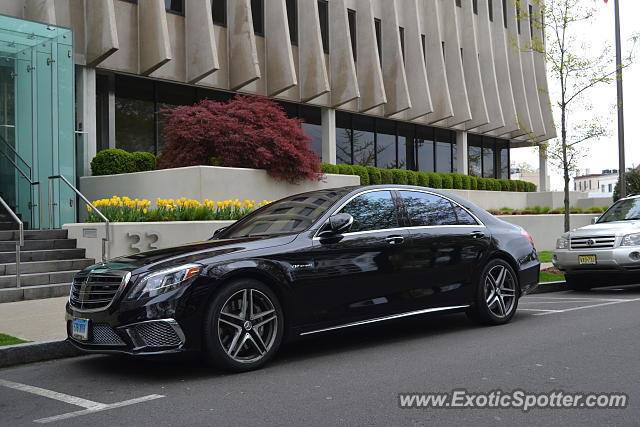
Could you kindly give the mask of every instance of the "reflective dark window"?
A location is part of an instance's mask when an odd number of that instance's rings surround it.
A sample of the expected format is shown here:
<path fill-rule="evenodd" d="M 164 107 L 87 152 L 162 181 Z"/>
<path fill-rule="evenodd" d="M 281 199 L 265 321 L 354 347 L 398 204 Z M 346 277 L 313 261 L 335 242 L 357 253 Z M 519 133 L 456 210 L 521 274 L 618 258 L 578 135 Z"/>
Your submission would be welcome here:
<path fill-rule="evenodd" d="M 519 2 L 515 2 L 516 11 L 517 29 L 519 35 L 521 32 L 521 13 L 520 4 Z"/>
<path fill-rule="evenodd" d="M 503 22 L 504 28 L 508 28 L 507 9 L 507 0 L 502 0 L 502 6 L 503 18 Z"/>
<path fill-rule="evenodd" d="M 354 61 L 357 61 L 357 38 L 356 15 L 356 11 L 348 9 L 348 22 L 350 37 L 351 44 Z"/>
<path fill-rule="evenodd" d="M 212 0 L 211 5 L 212 9 L 212 13 L 213 23 L 217 25 L 226 26 L 227 22 L 227 17 L 226 13 L 227 5 L 227 0 Z"/>
<path fill-rule="evenodd" d="M 157 153 L 161 153 L 165 144 L 164 134 L 165 120 L 162 111 L 168 108 L 184 105 L 192 105 L 195 101 L 196 95 L 196 91 L 195 87 L 183 85 L 178 85 L 159 82 L 155 82 L 156 110 L 158 113 L 156 118 L 157 122 Z"/>
<path fill-rule="evenodd" d="M 180 14 L 184 14 L 184 0 L 165 0 L 165 9 L 168 11 L 174 12 Z"/>
<path fill-rule="evenodd" d="M 469 175 L 473 176 L 482 177 L 482 140 L 480 136 L 471 134 L 468 134 L 468 171 Z"/>
<path fill-rule="evenodd" d="M 497 163 L 496 165 L 497 177 L 501 179 L 509 179 L 509 150 L 508 141 L 497 139 L 496 142 L 496 148 L 497 152 L 496 159 Z"/>
<path fill-rule="evenodd" d="M 258 35 L 264 35 L 264 0 L 251 0 L 251 7 L 253 26 L 254 32 Z"/>
<path fill-rule="evenodd" d="M 329 25 L 328 4 L 327 0 L 318 0 L 318 8 L 320 28 L 321 32 L 321 36 L 323 47 L 325 53 L 329 53 Z"/>
<path fill-rule="evenodd" d="M 462 6 L 461 1 L 462 0 L 455 0 L 456 5 L 457 7 L 461 7 Z"/>
<path fill-rule="evenodd" d="M 453 225 L 457 224 L 457 216 L 450 201 L 441 197 L 432 194 L 410 191 L 400 191 L 403 202 L 409 216 L 411 226 L 425 226 L 448 225 Z"/>
<path fill-rule="evenodd" d="M 116 76 L 115 85 L 115 126 L 116 148 L 120 148 L 130 152 L 141 151 L 156 153 L 155 134 L 155 110 L 153 82 L 150 80 Z"/>
<path fill-rule="evenodd" d="M 307 135 L 311 138 L 311 145 L 313 149 L 320 158 L 322 158 L 322 137 L 321 114 L 320 107 L 313 107 L 304 105 L 300 105 L 300 110 L 299 117 L 303 120 L 302 127 Z"/>
<path fill-rule="evenodd" d="M 457 224 L 460 225 L 476 225 L 478 224 L 476 220 L 464 209 L 458 205 L 454 204 L 453 203 L 455 213 L 457 217 Z"/>
<path fill-rule="evenodd" d="M 352 164 L 352 139 L 351 116 L 350 114 L 341 112 L 336 112 L 336 156 L 338 164 Z"/>
<path fill-rule="evenodd" d="M 478 0 L 472 0 L 472 2 L 473 10 L 474 14 L 478 15 Z"/>
<path fill-rule="evenodd" d="M 489 18 L 492 23 L 493 21 L 493 0 L 488 0 L 488 8 Z"/>
<path fill-rule="evenodd" d="M 452 143 L 452 172 L 455 173 L 458 171 L 457 168 L 457 145 L 454 141 L 454 143 Z"/>
<path fill-rule="evenodd" d="M 375 133 L 374 118 L 366 116 L 357 115 L 353 115 L 352 118 L 353 134 L 352 138 L 353 144 L 353 164 L 364 166 L 374 166 L 376 157 L 375 144 Z"/>
<path fill-rule="evenodd" d="M 289 30 L 290 36 L 290 40 L 293 45 L 297 45 L 298 41 L 298 28 L 297 5 L 297 0 L 286 0 L 287 17 L 288 21 Z"/>
<path fill-rule="evenodd" d="M 446 130 L 436 129 L 435 133 L 436 137 L 436 172 L 443 173 L 448 173 L 452 172 L 452 154 L 451 150 L 452 136 L 452 132 Z"/>
<path fill-rule="evenodd" d="M 421 126 L 416 126 L 416 133 L 414 143 L 416 169 L 423 172 L 434 172 L 434 141 L 433 128 Z"/>
<path fill-rule="evenodd" d="M 399 27 L 399 34 L 401 50 L 402 57 L 404 63 L 405 57 L 405 30 L 403 27 Z"/>
<path fill-rule="evenodd" d="M 379 230 L 399 227 L 396 208 L 390 191 L 376 191 L 363 194 L 350 201 L 341 211 L 349 214 L 353 216 L 354 220 L 351 232 Z"/>
<path fill-rule="evenodd" d="M 494 157 L 495 146 L 493 138 L 483 138 L 482 155 L 483 159 L 482 163 L 482 167 L 483 171 L 482 176 L 486 178 L 495 178 Z"/>
<path fill-rule="evenodd" d="M 398 155 L 397 162 L 399 169 L 414 169 L 414 148 L 413 150 L 415 131 L 415 126 L 411 124 L 400 122 L 397 123 L 398 139 L 398 147 L 397 151 Z"/>
<path fill-rule="evenodd" d="M 423 59 L 425 62 L 426 64 L 426 36 L 425 34 L 421 34 L 421 45 L 422 49 Z"/>
<path fill-rule="evenodd" d="M 382 64 L 382 33 L 381 20 L 376 18 L 375 17 L 374 21 L 376 40 L 377 47 L 380 64 Z"/>
<path fill-rule="evenodd" d="M 381 119 L 376 119 L 376 149 L 377 155 L 376 166 L 382 168 L 396 168 L 396 124 L 394 121 Z"/>

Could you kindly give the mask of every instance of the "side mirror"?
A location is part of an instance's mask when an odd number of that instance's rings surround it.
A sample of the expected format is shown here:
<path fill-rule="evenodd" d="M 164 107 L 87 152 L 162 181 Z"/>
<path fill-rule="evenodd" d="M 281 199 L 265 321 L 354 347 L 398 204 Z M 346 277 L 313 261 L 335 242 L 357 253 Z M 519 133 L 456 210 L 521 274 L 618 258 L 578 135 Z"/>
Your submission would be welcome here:
<path fill-rule="evenodd" d="M 228 229 L 228 226 L 224 226 L 226 227 L 222 227 L 214 231 L 214 232 L 211 238 L 209 239 L 211 240 L 215 239 L 223 232 Z"/>
<path fill-rule="evenodd" d="M 591 220 L 591 224 L 594 224 L 598 222 L 596 221 L 598 221 L 600 217 L 598 216 L 594 217 Z"/>
<path fill-rule="evenodd" d="M 330 217 L 328 221 L 328 228 L 320 233 L 318 237 L 330 237 L 348 232 L 351 228 L 353 224 L 354 219 L 350 214 L 346 213 L 340 213 Z"/>

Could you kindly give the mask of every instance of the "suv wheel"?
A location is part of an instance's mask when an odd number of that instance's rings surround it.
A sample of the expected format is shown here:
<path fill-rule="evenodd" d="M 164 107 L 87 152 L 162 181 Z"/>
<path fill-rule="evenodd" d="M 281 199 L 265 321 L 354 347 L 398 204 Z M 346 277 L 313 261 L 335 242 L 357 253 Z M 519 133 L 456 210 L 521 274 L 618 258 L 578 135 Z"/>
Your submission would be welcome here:
<path fill-rule="evenodd" d="M 487 263 L 480 276 L 479 281 L 476 286 L 476 291 L 474 305 L 468 312 L 468 316 L 473 320 L 485 325 L 497 325 L 507 323 L 514 315 L 517 309 L 519 294 L 519 286 L 516 274 L 508 263 L 501 259 L 493 259 Z"/>
<path fill-rule="evenodd" d="M 284 325 L 282 309 L 275 294 L 264 284 L 255 280 L 246 279 L 230 283 L 220 290 L 210 304 L 205 320 L 204 339 L 206 354 L 210 363 L 225 370 L 239 372 L 260 368 L 274 356 L 282 341 Z"/>

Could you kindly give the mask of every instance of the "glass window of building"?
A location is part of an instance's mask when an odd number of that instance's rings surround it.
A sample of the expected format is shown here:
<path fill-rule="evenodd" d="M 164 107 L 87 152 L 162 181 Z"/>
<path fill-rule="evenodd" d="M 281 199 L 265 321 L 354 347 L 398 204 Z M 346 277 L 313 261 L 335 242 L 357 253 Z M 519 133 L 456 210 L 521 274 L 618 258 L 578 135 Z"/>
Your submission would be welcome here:
<path fill-rule="evenodd" d="M 452 145 L 452 171 L 453 173 L 457 173 L 458 172 L 457 165 L 457 142 L 453 142 Z"/>
<path fill-rule="evenodd" d="M 507 0 L 502 0 L 502 4 L 503 22 L 504 28 L 508 28 L 507 9 Z"/>
<path fill-rule="evenodd" d="M 390 120 L 376 119 L 376 166 L 382 168 L 397 168 L 396 145 L 396 122 Z"/>
<path fill-rule="evenodd" d="M 337 111 L 336 114 L 336 158 L 338 164 L 353 164 L 352 141 L 351 116 L 350 114 Z"/>
<path fill-rule="evenodd" d="M 137 151 L 157 152 L 155 141 L 155 110 L 153 81 L 145 79 L 128 77 L 117 75 L 115 81 L 115 127 L 116 147 L 132 152 Z"/>
<path fill-rule="evenodd" d="M 319 19 L 321 34 L 321 38 L 323 46 L 325 53 L 329 53 L 329 23 L 328 4 L 328 0 L 318 0 L 318 7 Z"/>
<path fill-rule="evenodd" d="M 509 179 L 509 144 L 507 140 L 497 139 L 496 142 L 496 160 L 497 164 L 496 165 L 497 177 L 501 179 Z"/>
<path fill-rule="evenodd" d="M 435 130 L 436 137 L 435 158 L 436 172 L 444 173 L 448 173 L 452 172 L 452 153 L 451 149 L 452 143 L 451 132 L 447 130 L 437 129 Z"/>
<path fill-rule="evenodd" d="M 376 18 L 374 20 L 375 33 L 376 37 L 376 42 L 380 64 L 382 64 L 382 33 L 381 20 Z"/>
<path fill-rule="evenodd" d="M 474 14 L 478 15 L 478 0 L 472 0 L 473 10 Z"/>
<path fill-rule="evenodd" d="M 354 61 L 357 61 L 357 39 L 356 16 L 356 10 L 347 9 L 348 17 L 348 22 L 350 38 L 352 53 Z"/>
<path fill-rule="evenodd" d="M 286 0 L 287 17 L 289 29 L 290 36 L 290 40 L 293 45 L 298 45 L 298 28 L 297 5 L 297 0 Z"/>
<path fill-rule="evenodd" d="M 401 51 L 403 62 L 405 61 L 405 30 L 403 27 L 399 27 L 399 35 Z"/>
<path fill-rule="evenodd" d="M 97 152 L 109 148 L 109 107 L 110 77 L 103 74 L 96 73 L 96 136 Z"/>
<path fill-rule="evenodd" d="M 164 129 L 165 121 L 163 111 L 165 109 L 182 105 L 191 105 L 195 102 L 196 96 L 196 91 L 195 87 L 183 85 L 178 85 L 159 82 L 154 82 L 155 86 L 157 131 L 157 141 L 156 152 L 161 153 L 165 144 L 164 133 Z"/>
<path fill-rule="evenodd" d="M 227 16 L 226 11 L 227 7 L 227 0 L 212 0 L 211 5 L 213 22 L 215 25 L 226 26 L 227 22 Z"/>
<path fill-rule="evenodd" d="M 495 141 L 493 138 L 489 138 L 483 137 L 482 140 L 482 169 L 483 171 L 482 176 L 486 178 L 494 178 L 495 176 L 494 160 L 495 146 Z"/>
<path fill-rule="evenodd" d="M 251 9 L 252 15 L 253 27 L 255 34 L 263 36 L 264 34 L 264 0 L 251 0 Z"/>
<path fill-rule="evenodd" d="M 322 159 L 322 137 L 321 114 L 320 108 L 303 105 L 299 105 L 300 109 L 299 117 L 303 120 L 302 127 L 307 135 L 311 138 L 311 145 L 316 154 Z"/>
<path fill-rule="evenodd" d="M 488 9 L 489 19 L 492 23 L 493 21 L 493 0 L 488 0 Z"/>
<path fill-rule="evenodd" d="M 397 168 L 402 169 L 414 169 L 414 154 L 413 149 L 415 133 L 415 125 L 401 122 L 397 122 L 397 131 L 398 135 L 397 142 Z"/>
<path fill-rule="evenodd" d="M 352 138 L 352 142 L 353 164 L 364 166 L 375 166 L 376 153 L 375 146 L 375 126 L 374 118 L 366 116 L 353 114 L 352 117 L 352 125 L 353 129 Z"/>
<path fill-rule="evenodd" d="M 173 12 L 179 14 L 184 14 L 184 0 L 165 0 L 165 9 L 170 12 Z"/>
<path fill-rule="evenodd" d="M 418 171 L 427 172 L 434 172 L 434 139 L 433 128 L 422 126 L 416 126 L 416 133 L 414 141 L 414 149 L 415 153 L 414 157 L 415 161 L 415 167 Z"/>
<path fill-rule="evenodd" d="M 468 134 L 468 171 L 469 175 L 473 176 L 482 177 L 482 137 L 478 135 Z"/>

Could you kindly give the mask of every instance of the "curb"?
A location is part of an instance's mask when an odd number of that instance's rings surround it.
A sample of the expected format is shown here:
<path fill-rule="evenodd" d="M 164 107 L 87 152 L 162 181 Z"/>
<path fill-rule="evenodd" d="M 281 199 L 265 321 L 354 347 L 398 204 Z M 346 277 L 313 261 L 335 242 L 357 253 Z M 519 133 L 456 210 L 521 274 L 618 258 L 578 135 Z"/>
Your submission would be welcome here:
<path fill-rule="evenodd" d="M 539 283 L 535 290 L 530 294 L 535 294 L 555 292 L 564 291 L 569 289 L 566 286 L 566 281 L 556 281 L 554 282 L 547 282 Z"/>
<path fill-rule="evenodd" d="M 0 347 L 0 368 L 23 364 L 62 358 L 78 356 L 82 354 L 79 350 L 66 340 L 60 341 L 50 341 L 34 343 L 27 343 L 4 346 Z"/>

